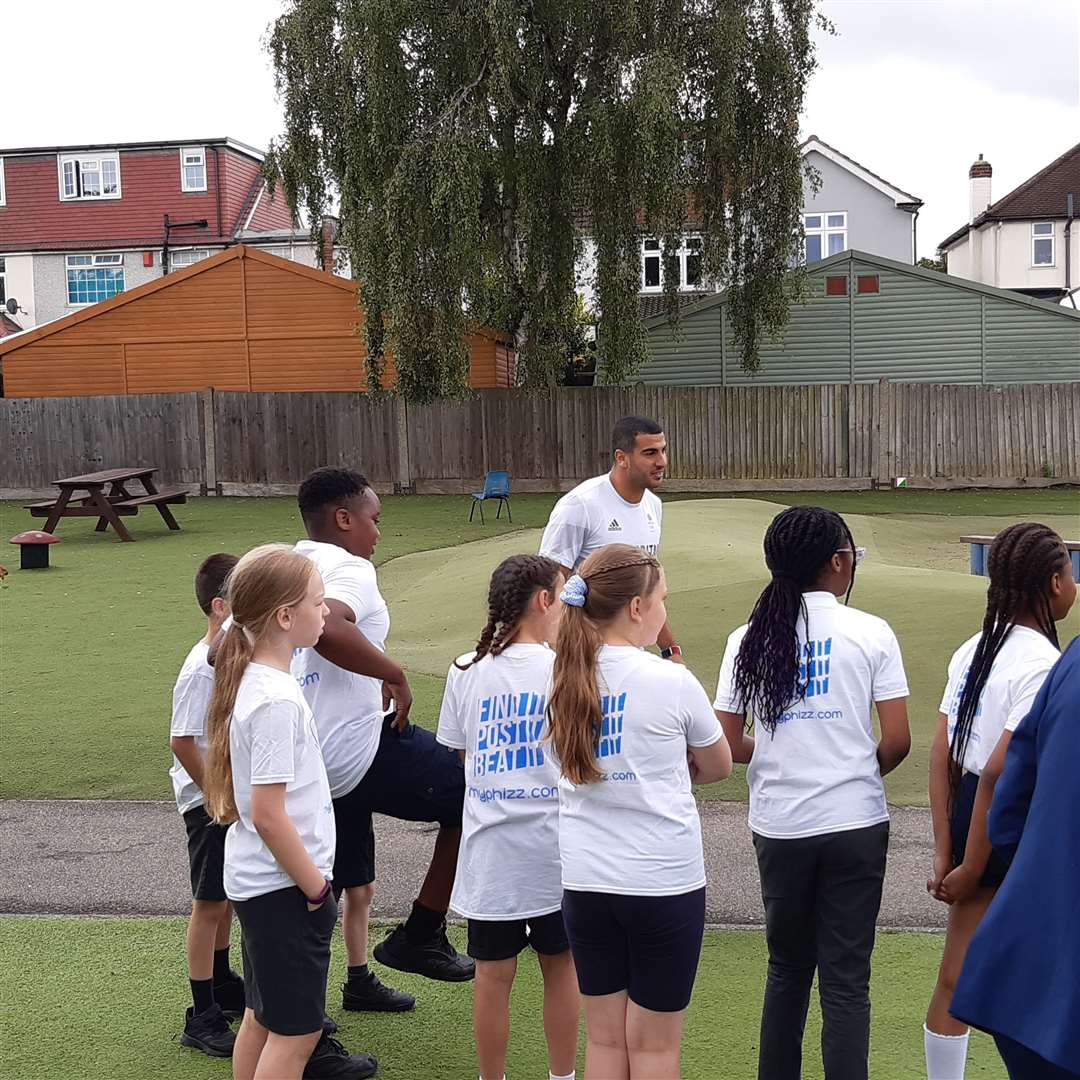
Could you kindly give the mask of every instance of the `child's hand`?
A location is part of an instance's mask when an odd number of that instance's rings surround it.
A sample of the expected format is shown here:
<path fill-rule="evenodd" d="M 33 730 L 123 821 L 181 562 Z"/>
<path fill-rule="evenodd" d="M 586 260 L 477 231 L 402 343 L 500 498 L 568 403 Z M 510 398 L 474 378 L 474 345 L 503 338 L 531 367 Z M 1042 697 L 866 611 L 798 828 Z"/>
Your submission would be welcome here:
<path fill-rule="evenodd" d="M 980 875 L 965 864 L 961 864 L 943 878 L 940 888 L 943 900 L 950 904 L 966 900 L 973 895 L 978 886 Z"/>
<path fill-rule="evenodd" d="M 932 876 L 927 880 L 927 892 L 935 899 L 942 902 L 948 902 L 940 890 L 943 881 L 953 868 L 951 855 L 945 854 L 935 854 Z"/>

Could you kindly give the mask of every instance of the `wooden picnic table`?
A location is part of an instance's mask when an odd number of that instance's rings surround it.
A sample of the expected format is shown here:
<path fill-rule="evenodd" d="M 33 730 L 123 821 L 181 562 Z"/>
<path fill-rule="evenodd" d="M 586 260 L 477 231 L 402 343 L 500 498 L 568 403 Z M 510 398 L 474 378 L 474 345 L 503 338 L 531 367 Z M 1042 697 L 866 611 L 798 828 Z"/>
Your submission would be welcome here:
<path fill-rule="evenodd" d="M 178 531 L 180 527 L 168 506 L 185 503 L 188 492 L 182 488 L 158 489 L 153 478 L 157 467 L 111 469 L 53 481 L 60 490 L 58 498 L 27 505 L 33 517 L 48 518 L 43 532 L 54 533 L 60 519 L 66 517 L 98 517 L 95 531 L 104 532 L 111 524 L 122 541 L 135 541 L 120 518 L 136 514 L 142 506 L 152 506 L 156 508 L 170 530 Z M 144 493 L 129 491 L 127 485 L 138 481 Z"/>

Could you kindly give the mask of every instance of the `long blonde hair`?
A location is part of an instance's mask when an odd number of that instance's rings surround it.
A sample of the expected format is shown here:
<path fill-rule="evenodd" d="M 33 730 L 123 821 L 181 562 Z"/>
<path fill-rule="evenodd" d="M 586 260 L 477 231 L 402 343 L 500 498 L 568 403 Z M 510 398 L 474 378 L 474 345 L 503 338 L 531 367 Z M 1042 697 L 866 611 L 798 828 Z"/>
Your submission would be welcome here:
<path fill-rule="evenodd" d="M 305 598 L 315 566 L 310 560 L 286 545 L 268 544 L 254 548 L 241 558 L 226 581 L 225 594 L 231 608 L 233 621 L 217 651 L 213 692 L 207 716 L 208 751 L 204 776 L 204 792 L 208 814 L 219 824 L 229 824 L 238 817 L 234 794 L 230 747 L 231 718 L 242 678 L 252 657 L 255 646 L 271 627 L 275 615 L 281 608 L 295 606 Z"/>
<path fill-rule="evenodd" d="M 603 718 L 600 691 L 597 676 L 597 653 L 603 642 L 603 630 L 635 596 L 648 597 L 660 580 L 661 566 L 655 557 L 629 545 L 615 544 L 603 547 L 588 558 L 577 573 L 588 585 L 584 606 L 566 606 L 562 614 L 548 710 L 548 736 L 564 776 L 576 785 L 600 781 L 603 775 L 597 764 L 596 745 L 601 733 Z"/>

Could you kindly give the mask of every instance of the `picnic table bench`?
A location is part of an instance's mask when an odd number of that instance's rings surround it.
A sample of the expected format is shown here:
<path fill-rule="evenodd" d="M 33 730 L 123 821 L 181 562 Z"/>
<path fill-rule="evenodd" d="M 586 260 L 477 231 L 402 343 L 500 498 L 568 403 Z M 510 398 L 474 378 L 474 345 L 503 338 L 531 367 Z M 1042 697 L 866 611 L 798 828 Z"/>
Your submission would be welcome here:
<path fill-rule="evenodd" d="M 961 537 L 961 542 L 970 544 L 970 571 L 972 575 L 986 575 L 989 548 L 994 539 L 994 536 L 971 535 Z M 1074 576 L 1080 581 L 1080 541 L 1067 541 L 1063 542 L 1070 555 Z"/>
<path fill-rule="evenodd" d="M 60 490 L 58 498 L 25 505 L 32 516 L 47 518 L 43 532 L 54 533 L 60 519 L 66 517 L 98 517 L 95 531 L 104 532 L 111 524 L 122 541 L 135 541 L 120 518 L 137 514 L 141 507 L 154 506 L 170 530 L 178 531 L 180 527 L 168 506 L 186 503 L 187 490 L 179 487 L 158 489 L 153 479 L 156 467 L 112 469 L 53 481 Z M 143 493 L 129 491 L 127 485 L 137 481 L 143 489 Z"/>

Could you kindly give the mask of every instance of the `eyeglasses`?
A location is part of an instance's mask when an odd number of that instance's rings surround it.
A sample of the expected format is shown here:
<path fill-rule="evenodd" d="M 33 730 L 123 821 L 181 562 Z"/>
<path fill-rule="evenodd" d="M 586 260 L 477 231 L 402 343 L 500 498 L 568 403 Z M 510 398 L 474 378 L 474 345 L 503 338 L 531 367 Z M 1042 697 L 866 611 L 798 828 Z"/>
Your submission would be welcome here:
<path fill-rule="evenodd" d="M 860 546 L 852 548 L 837 549 L 836 553 L 852 553 L 854 556 L 854 564 L 857 566 L 862 563 L 867 553 L 867 548 Z"/>

